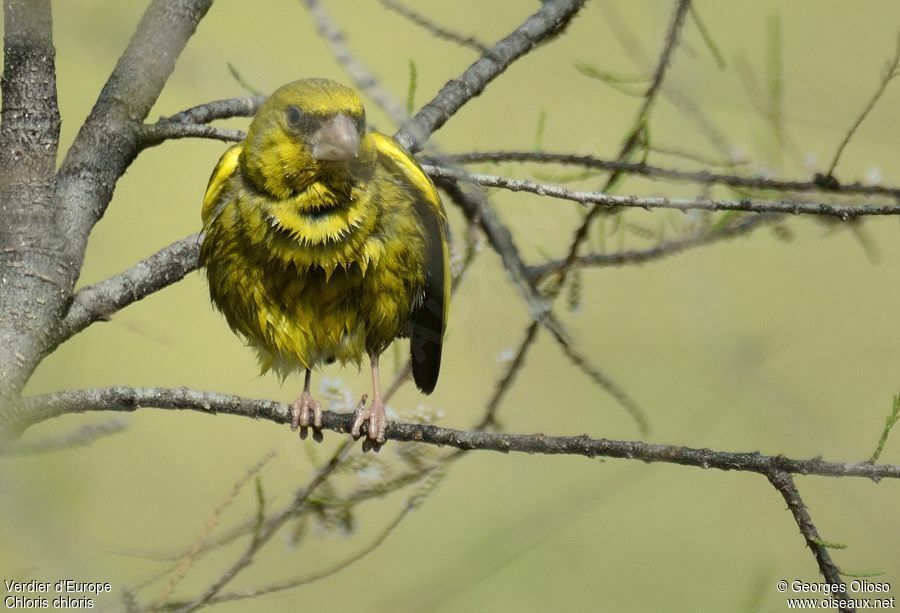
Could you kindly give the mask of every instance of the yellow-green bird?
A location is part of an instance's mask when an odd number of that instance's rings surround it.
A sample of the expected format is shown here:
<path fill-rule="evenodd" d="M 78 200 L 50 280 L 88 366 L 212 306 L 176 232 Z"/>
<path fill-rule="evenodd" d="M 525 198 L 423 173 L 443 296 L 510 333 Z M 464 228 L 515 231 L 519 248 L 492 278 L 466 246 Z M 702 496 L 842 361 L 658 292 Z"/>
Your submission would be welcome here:
<path fill-rule="evenodd" d="M 365 421 L 370 439 L 383 443 L 386 424 L 385 409 L 379 387 L 378 358 L 396 337 L 409 336 L 413 379 L 426 395 L 435 388 L 440 368 L 442 341 L 447 319 L 450 281 L 445 213 L 435 187 L 409 153 L 389 137 L 367 129 L 363 104 L 354 90 L 328 79 L 306 79 L 284 85 L 263 103 L 253 119 L 245 140 L 226 150 L 213 172 L 202 205 L 203 235 L 200 258 L 206 270 L 211 298 L 233 330 L 257 352 L 262 372 L 272 370 L 283 378 L 294 372 L 305 372 L 304 390 L 292 406 L 292 428 L 321 427 L 321 406 L 310 394 L 311 371 L 320 364 L 334 362 L 359 364 L 365 354 L 371 362 L 373 392 L 370 406 L 365 395 L 357 408 L 351 434 L 357 438 Z"/>

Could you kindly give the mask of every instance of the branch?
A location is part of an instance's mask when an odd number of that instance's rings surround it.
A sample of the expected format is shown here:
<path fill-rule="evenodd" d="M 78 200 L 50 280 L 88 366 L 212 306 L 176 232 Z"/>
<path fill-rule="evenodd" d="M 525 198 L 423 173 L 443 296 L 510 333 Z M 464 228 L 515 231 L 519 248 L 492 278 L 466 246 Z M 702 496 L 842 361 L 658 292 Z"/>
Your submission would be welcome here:
<path fill-rule="evenodd" d="M 788 506 L 808 546 L 813 553 L 822 574 L 829 584 L 840 586 L 839 592 L 834 595 L 842 599 L 846 599 L 846 590 L 839 570 L 832 561 L 829 553 L 818 533 L 791 475 L 785 470 L 774 470 L 766 475 L 770 482 L 781 494 Z M 854 609 L 841 609 L 845 611 Z"/>
<path fill-rule="evenodd" d="M 423 164 L 424 170 L 434 178 L 468 182 L 487 187 L 496 187 L 518 192 L 522 191 L 577 202 L 583 205 L 590 203 L 600 207 L 625 207 L 629 208 L 722 211 L 741 211 L 759 213 L 778 213 L 803 214 L 836 217 L 843 221 L 856 217 L 869 216 L 900 215 L 900 204 L 863 203 L 852 205 L 844 205 L 821 202 L 775 201 L 748 199 L 736 200 L 690 199 L 659 197 L 620 196 L 599 192 L 576 191 L 549 184 L 484 174 L 471 174 L 459 169 Z"/>
<path fill-rule="evenodd" d="M 75 296 L 67 314 L 60 325 L 58 337 L 60 343 L 97 321 L 106 319 L 113 313 L 181 279 L 199 266 L 199 234 L 193 234 L 174 243 L 122 272 L 99 283 L 82 288 Z"/>
<path fill-rule="evenodd" d="M 139 132 L 140 147 L 143 149 L 158 145 L 168 140 L 188 138 L 200 138 L 218 140 L 225 142 L 241 142 L 247 135 L 241 130 L 221 128 L 202 124 L 182 123 L 166 120 L 150 125 L 143 125 Z"/>
<path fill-rule="evenodd" d="M 705 171 L 688 171 L 666 168 L 640 163 L 606 160 L 587 155 L 578 155 L 559 153 L 520 151 L 490 151 L 441 156 L 439 161 L 448 164 L 462 164 L 488 162 L 530 162 L 559 164 L 614 171 L 653 178 L 670 179 L 705 185 L 723 185 L 755 189 L 794 192 L 825 192 L 844 195 L 884 195 L 900 199 L 900 188 L 875 185 L 865 185 L 860 183 L 829 185 L 817 180 L 804 181 L 775 179 L 716 173 Z"/>
<path fill-rule="evenodd" d="M 432 133 L 438 129 L 466 103 L 481 93 L 489 83 L 501 74 L 515 61 L 538 46 L 559 34 L 583 6 L 585 0 L 546 0 L 539 9 L 514 31 L 496 44 L 472 65 L 459 77 L 448 82 L 431 102 L 422 107 L 414 117 L 405 122 L 395 137 L 397 141 L 412 153 L 418 152 Z"/>
<path fill-rule="evenodd" d="M 267 96 L 254 96 L 252 97 L 241 97 L 212 101 L 187 109 L 167 118 L 162 118 L 159 123 L 167 122 L 182 123 L 208 123 L 215 120 L 236 117 L 252 117 Z"/>
<path fill-rule="evenodd" d="M 61 213 L 61 225 L 69 229 L 69 254 L 79 269 L 88 235 L 96 222 L 103 216 L 117 181 L 140 151 L 139 140 L 140 123 L 145 119 L 175 67 L 175 63 L 200 21 L 212 4 L 212 0 L 153 0 L 141 20 L 129 44 L 103 88 L 98 99 L 63 161 L 58 176 L 57 200 Z"/>
<path fill-rule="evenodd" d="M 553 455 L 578 455 L 590 458 L 606 457 L 653 462 L 661 462 L 696 467 L 759 473 L 767 476 L 775 471 L 833 477 L 860 477 L 872 479 L 900 479 L 900 465 L 824 461 L 820 458 L 801 460 L 750 452 L 738 453 L 678 446 L 593 438 L 586 436 L 547 436 L 543 434 L 521 435 L 458 430 L 428 425 L 388 422 L 387 439 L 452 447 L 464 450 L 483 450 Z M 115 387 L 68 391 L 23 399 L 30 418 L 24 428 L 61 415 L 91 411 L 132 411 L 143 408 L 191 410 L 212 414 L 227 414 L 267 420 L 279 424 L 290 424 L 290 405 L 267 400 L 253 400 L 237 396 L 188 389 Z M 353 419 L 353 414 L 340 414 L 327 411 L 323 415 L 323 429 L 344 433 L 349 432 Z"/>

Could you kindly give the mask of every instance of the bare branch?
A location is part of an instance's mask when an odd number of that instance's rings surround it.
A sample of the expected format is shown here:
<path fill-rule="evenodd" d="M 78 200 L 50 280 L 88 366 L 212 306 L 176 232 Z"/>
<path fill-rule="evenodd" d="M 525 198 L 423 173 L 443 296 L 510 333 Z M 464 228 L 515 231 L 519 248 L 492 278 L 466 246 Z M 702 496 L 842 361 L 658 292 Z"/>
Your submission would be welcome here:
<path fill-rule="evenodd" d="M 587 436 L 547 436 L 543 434 L 521 435 L 458 430 L 429 425 L 389 422 L 386 435 L 389 440 L 416 442 L 468 450 L 483 450 L 555 455 L 578 455 L 590 458 L 605 457 L 676 464 L 695 467 L 760 473 L 767 476 L 774 471 L 835 477 L 860 477 L 872 479 L 900 479 L 900 466 L 865 462 L 854 463 L 827 461 L 820 458 L 800 460 L 751 452 L 740 453 L 629 441 L 594 439 Z M 227 414 L 267 420 L 280 424 L 290 424 L 290 405 L 267 400 L 253 400 L 231 395 L 187 389 L 115 387 L 68 391 L 23 399 L 30 419 L 24 428 L 60 415 L 90 411 L 133 411 L 141 408 L 184 409 L 213 414 Z M 323 415 L 323 428 L 343 433 L 349 432 L 353 419 L 353 414 L 340 414 L 327 411 Z"/>
<path fill-rule="evenodd" d="M 159 123 L 171 122 L 180 123 L 195 123 L 204 124 L 215 120 L 236 117 L 252 117 L 267 96 L 254 96 L 252 97 L 241 97 L 212 101 L 187 109 L 167 118 L 160 119 Z"/>
<path fill-rule="evenodd" d="M 502 73 L 515 61 L 538 46 L 559 34 L 583 6 L 585 0 L 546 0 L 539 9 L 514 31 L 496 44 L 472 65 L 459 77 L 448 82 L 431 102 L 422 107 L 414 117 L 405 122 L 395 137 L 399 143 L 413 153 L 418 152 L 432 133 L 438 129 L 466 103 L 481 93 L 489 83 Z"/>
<path fill-rule="evenodd" d="M 606 160 L 587 155 L 579 155 L 533 151 L 489 151 L 440 156 L 440 162 L 448 164 L 463 164 L 489 162 L 493 163 L 506 162 L 531 162 L 560 164 L 614 171 L 653 178 L 668 179 L 704 185 L 721 185 L 754 189 L 793 192 L 823 192 L 845 195 L 879 195 L 890 196 L 900 199 L 900 187 L 868 185 L 860 183 L 840 184 L 829 187 L 820 181 L 779 180 L 769 178 L 717 173 L 706 171 L 689 171 L 666 168 L 640 163 Z"/>
<path fill-rule="evenodd" d="M 840 572 L 831 559 L 828 549 L 824 546 L 816 528 L 790 474 L 786 471 L 778 469 L 766 474 L 767 478 L 783 497 L 797 524 L 808 546 L 815 557 L 821 573 L 830 584 L 840 586 L 835 595 L 839 598 L 846 598 L 846 590 Z M 842 608 L 841 611 L 854 611 L 854 608 Z"/>
<path fill-rule="evenodd" d="M 58 342 L 64 341 L 96 321 L 106 319 L 113 313 L 159 290 L 180 280 L 199 266 L 199 250 L 200 234 L 194 234 L 176 242 L 121 273 L 96 284 L 83 288 L 76 294 L 67 314 L 61 324 L 58 336 Z"/>
<path fill-rule="evenodd" d="M 486 187 L 496 187 L 518 192 L 522 191 L 577 202 L 583 205 L 592 203 L 601 208 L 620 207 L 654 209 L 725 211 L 740 211 L 762 213 L 802 214 L 835 217 L 845 221 L 855 217 L 872 216 L 900 215 L 900 204 L 861 203 L 852 205 L 845 205 L 822 202 L 776 201 L 748 199 L 736 200 L 690 199 L 659 197 L 619 196 L 605 193 L 570 190 L 553 185 L 492 175 L 470 174 L 458 169 L 431 165 L 422 165 L 427 173 L 436 179 L 449 179 L 474 183 Z"/>
<path fill-rule="evenodd" d="M 247 134 L 240 130 L 221 128 L 203 124 L 183 123 L 171 121 L 162 121 L 155 124 L 142 126 L 140 133 L 140 144 L 142 149 L 161 144 L 167 140 L 190 138 L 200 138 L 218 140 L 225 142 L 238 142 L 243 140 Z"/>
<path fill-rule="evenodd" d="M 455 32 L 439 25 L 404 5 L 397 0 L 380 0 L 384 6 L 429 32 L 437 38 L 443 39 L 471 49 L 480 53 L 485 53 L 489 50 L 488 46 L 473 36 L 469 36 Z"/>

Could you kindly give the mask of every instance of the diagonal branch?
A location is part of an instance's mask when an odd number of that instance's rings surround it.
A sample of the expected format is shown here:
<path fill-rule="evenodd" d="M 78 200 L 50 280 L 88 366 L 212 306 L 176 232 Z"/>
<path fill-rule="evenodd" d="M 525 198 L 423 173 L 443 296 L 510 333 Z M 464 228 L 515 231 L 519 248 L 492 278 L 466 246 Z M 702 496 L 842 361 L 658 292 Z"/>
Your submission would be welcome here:
<path fill-rule="evenodd" d="M 403 106 L 397 103 L 376 78 L 369 68 L 364 64 L 350 51 L 344 34 L 334 23 L 318 0 L 304 0 L 318 33 L 323 37 L 328 44 L 332 53 L 359 90 L 381 107 L 395 124 L 399 125 L 408 119 L 407 114 Z"/>
<path fill-rule="evenodd" d="M 583 6 L 585 0 L 545 0 L 540 8 L 515 30 L 496 44 L 472 65 L 459 77 L 448 82 L 432 100 L 418 111 L 414 117 L 404 123 L 396 137 L 399 143 L 414 153 L 420 150 L 431 134 L 438 129 L 464 105 L 482 92 L 489 83 L 501 74 L 515 61 L 538 46 L 559 34 Z"/>
<path fill-rule="evenodd" d="M 464 47 L 474 50 L 480 53 L 484 53 L 488 51 L 489 47 L 473 36 L 458 33 L 439 25 L 396 0 L 381 0 L 382 5 L 427 31 L 437 38 L 452 42 Z"/>
<path fill-rule="evenodd" d="M 199 234 L 193 234 L 176 242 L 145 259 L 119 274 L 93 285 L 85 287 L 78 291 L 60 327 L 59 337 L 61 341 L 69 338 L 96 321 L 106 319 L 115 312 L 159 290 L 180 280 L 199 266 Z"/>
<path fill-rule="evenodd" d="M 80 269 L 88 234 L 103 215 L 111 199 L 115 184 L 139 152 L 139 128 L 175 67 L 175 63 L 197 26 L 212 4 L 212 0 L 153 0 L 141 20 L 129 44 L 109 78 L 91 112 L 66 155 L 59 172 L 57 198 L 62 215 L 62 222 L 69 230 L 70 256 Z"/>
<path fill-rule="evenodd" d="M 639 109 L 632 128 L 625 140 L 616 161 L 627 161 L 639 144 L 646 127 L 650 112 L 659 93 L 686 18 L 691 0 L 679 0 L 673 14 L 651 83 L 644 95 L 643 103 Z M 557 278 L 560 286 L 564 282 L 569 269 L 577 256 L 582 244 L 587 237 L 590 227 L 597 215 L 606 209 L 596 203 L 585 217 L 581 225 L 576 229 L 567 254 L 568 265 L 558 272 Z M 614 171 L 608 179 L 602 191 L 606 192 L 615 185 L 621 175 L 620 171 Z"/>
<path fill-rule="evenodd" d="M 590 458 L 605 457 L 676 464 L 706 469 L 710 468 L 759 473 L 767 476 L 774 471 L 835 477 L 860 477 L 872 479 L 900 479 L 900 465 L 836 462 L 816 458 L 807 460 L 765 455 L 755 452 L 729 452 L 670 445 L 651 444 L 642 442 L 591 438 L 586 435 L 574 436 L 521 435 L 458 430 L 429 425 L 389 422 L 387 429 L 387 439 L 453 447 L 464 450 L 487 450 L 505 453 L 514 452 L 554 455 L 577 455 Z M 254 400 L 232 395 L 178 388 L 137 388 L 116 387 L 68 391 L 24 399 L 30 418 L 23 428 L 61 415 L 89 411 L 134 411 L 140 408 L 154 408 L 198 411 L 210 414 L 227 414 L 267 420 L 280 424 L 290 424 L 290 405 L 267 400 Z M 326 411 L 323 415 L 323 428 L 344 433 L 349 432 L 354 416 Z"/>
<path fill-rule="evenodd" d="M 840 587 L 835 594 L 838 598 L 846 598 L 846 590 L 839 570 L 833 562 L 827 549 L 824 545 L 813 522 L 791 475 L 783 470 L 774 470 L 766 475 L 772 485 L 777 489 L 784 499 L 818 564 L 820 571 L 828 583 Z M 841 611 L 851 611 L 856 609 L 849 608 Z"/>

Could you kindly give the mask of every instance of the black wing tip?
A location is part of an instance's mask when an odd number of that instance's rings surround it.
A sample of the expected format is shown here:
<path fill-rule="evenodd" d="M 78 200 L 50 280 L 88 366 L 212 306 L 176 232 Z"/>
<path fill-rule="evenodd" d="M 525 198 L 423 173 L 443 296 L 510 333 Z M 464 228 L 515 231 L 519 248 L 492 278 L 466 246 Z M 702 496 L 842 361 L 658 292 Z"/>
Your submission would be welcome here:
<path fill-rule="evenodd" d="M 417 388 L 426 395 L 430 395 L 435 389 L 439 375 L 440 365 L 440 355 L 436 361 L 432 360 L 413 363 L 413 378 Z"/>

